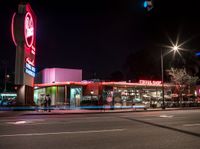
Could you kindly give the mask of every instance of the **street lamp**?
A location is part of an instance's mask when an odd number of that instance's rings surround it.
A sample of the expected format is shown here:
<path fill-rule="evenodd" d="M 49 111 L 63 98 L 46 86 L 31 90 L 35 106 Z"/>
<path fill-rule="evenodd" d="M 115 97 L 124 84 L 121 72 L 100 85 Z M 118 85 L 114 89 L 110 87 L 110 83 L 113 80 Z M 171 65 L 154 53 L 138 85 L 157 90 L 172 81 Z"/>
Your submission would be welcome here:
<path fill-rule="evenodd" d="M 7 82 L 10 77 L 11 76 L 5 73 L 7 72 L 5 72 L 4 85 L 4 92 L 7 92 Z"/>
<path fill-rule="evenodd" d="M 174 46 L 173 49 L 176 53 L 178 50 L 178 46 Z"/>
<path fill-rule="evenodd" d="M 92 90 L 90 91 L 91 97 L 91 106 L 92 104 L 94 91 Z"/>
<path fill-rule="evenodd" d="M 161 67 L 162 81 L 162 109 L 165 109 L 164 93 L 164 71 L 163 66 L 164 68 L 163 63 L 163 57 L 166 55 L 163 55 L 163 51 L 161 48 Z M 179 47 L 175 45 L 173 46 L 171 51 L 178 52 L 179 48 Z"/>

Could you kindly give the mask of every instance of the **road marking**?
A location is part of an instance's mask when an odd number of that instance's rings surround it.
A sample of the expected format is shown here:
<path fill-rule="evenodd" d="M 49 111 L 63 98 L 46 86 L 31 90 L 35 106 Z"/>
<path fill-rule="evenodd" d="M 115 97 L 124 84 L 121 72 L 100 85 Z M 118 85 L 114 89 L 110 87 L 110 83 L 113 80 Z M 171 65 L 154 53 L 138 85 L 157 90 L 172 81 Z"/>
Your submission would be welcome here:
<path fill-rule="evenodd" d="M 28 122 L 25 121 L 17 121 L 13 124 L 24 124 Z"/>
<path fill-rule="evenodd" d="M 200 126 L 200 123 L 195 123 L 197 124 L 185 124 L 182 126 L 189 127 L 196 126 Z"/>
<path fill-rule="evenodd" d="M 7 122 L 7 124 L 11 124 L 15 125 L 24 124 L 24 125 L 36 122 L 40 121 L 39 122 L 44 121 L 45 120 L 37 119 L 33 119 L 31 120 L 21 120 L 9 122 Z"/>
<path fill-rule="evenodd" d="M 161 115 L 158 117 L 165 118 L 172 118 L 174 116 L 172 115 Z"/>
<path fill-rule="evenodd" d="M 34 120 L 36 119 L 28 120 L 23 120 L 8 122 L 6 122 L 6 124 L 15 125 L 21 124 L 26 125 L 45 125 L 60 124 L 67 124 L 76 123 L 80 123 L 81 119 L 82 121 L 84 118 L 79 119 L 74 119 L 76 120 L 72 122 L 70 121 L 61 121 L 57 122 L 53 121 L 50 121 L 42 122 L 46 120 L 39 120 L 41 119 Z M 86 122 L 86 121 L 83 122 L 86 123 L 90 122 L 90 123 L 98 121 L 103 121 L 100 119 L 99 118 L 101 117 L 95 117 L 96 120 L 98 118 L 98 120 L 97 120 L 94 121 L 92 117 L 90 118 L 86 118 L 85 119 L 86 119 L 90 120 Z M 111 121 L 110 119 L 114 117 L 110 117 L 109 119 L 105 118 L 107 119 L 104 119 L 104 121 Z M 4 124 L 0 124 L 1 125 L 6 125 Z"/>
<path fill-rule="evenodd" d="M 124 117 L 125 118 L 129 117 L 136 118 L 147 118 L 152 117 L 153 118 L 157 116 L 158 115 L 147 115 L 143 116 L 137 115 L 134 115 L 130 116 L 119 116 L 123 118 Z"/>
<path fill-rule="evenodd" d="M 0 138 L 5 137 L 9 137 L 24 136 L 39 136 L 50 135 L 54 135 L 69 134 L 82 134 L 97 133 L 110 132 L 114 132 L 123 131 L 126 129 L 111 129 L 107 130 L 93 130 L 85 131 L 81 131 L 69 132 L 71 131 L 67 132 L 61 132 L 45 133 L 38 133 L 22 134 L 16 134 L 4 135 L 0 135 Z"/>

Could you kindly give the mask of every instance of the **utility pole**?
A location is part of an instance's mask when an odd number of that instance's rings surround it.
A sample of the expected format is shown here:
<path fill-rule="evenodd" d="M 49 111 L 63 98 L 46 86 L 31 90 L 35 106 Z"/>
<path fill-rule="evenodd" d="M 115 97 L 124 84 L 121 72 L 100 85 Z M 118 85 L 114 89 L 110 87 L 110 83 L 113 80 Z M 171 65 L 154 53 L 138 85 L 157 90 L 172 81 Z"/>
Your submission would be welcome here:
<path fill-rule="evenodd" d="M 162 82 L 162 109 L 165 109 L 165 105 L 164 96 L 164 73 L 163 70 L 164 72 L 163 68 L 164 70 L 163 66 L 164 68 L 163 63 L 163 51 L 161 48 L 161 68 Z"/>

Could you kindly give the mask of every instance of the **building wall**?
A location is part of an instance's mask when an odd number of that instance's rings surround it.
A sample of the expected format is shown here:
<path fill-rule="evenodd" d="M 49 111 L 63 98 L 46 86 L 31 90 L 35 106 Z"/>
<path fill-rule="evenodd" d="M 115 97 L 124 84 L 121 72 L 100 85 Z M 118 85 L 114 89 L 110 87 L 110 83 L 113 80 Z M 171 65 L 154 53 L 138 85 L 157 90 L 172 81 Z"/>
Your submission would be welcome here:
<path fill-rule="evenodd" d="M 58 82 L 73 81 L 78 82 L 82 81 L 82 70 L 80 69 L 67 69 L 59 68 L 55 68 L 55 81 Z"/>
<path fill-rule="evenodd" d="M 57 82 L 69 82 L 67 81 L 81 82 L 82 80 L 82 70 L 80 69 L 72 69 L 56 68 L 47 68 L 38 73 L 36 77 L 35 78 L 35 83 L 38 84 L 50 83 Z"/>
<path fill-rule="evenodd" d="M 48 69 L 44 69 L 42 72 L 42 83 L 50 83 L 55 82 L 55 68 L 47 68 Z"/>

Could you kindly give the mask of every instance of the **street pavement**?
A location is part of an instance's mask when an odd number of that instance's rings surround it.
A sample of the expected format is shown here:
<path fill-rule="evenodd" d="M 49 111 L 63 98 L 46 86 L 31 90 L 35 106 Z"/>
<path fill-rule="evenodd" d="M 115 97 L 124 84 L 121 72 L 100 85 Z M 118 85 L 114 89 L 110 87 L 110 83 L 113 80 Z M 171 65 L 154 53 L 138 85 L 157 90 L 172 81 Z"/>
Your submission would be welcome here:
<path fill-rule="evenodd" d="M 22 113 L 19 112 L 12 116 L 12 115 L 1 117 L 0 122 L 0 149 L 43 149 L 47 148 L 50 149 L 103 149 L 122 149 L 120 148 L 130 149 L 199 149 L 200 131 L 200 110 L 196 109 L 188 110 L 178 109 L 176 110 L 169 110 L 161 111 L 163 110 L 146 111 L 138 110 L 139 112 L 113 112 L 95 113 L 75 113 L 70 113 L 58 114 L 62 111 L 54 111 L 49 114 L 40 114 L 44 111 L 40 111 L 36 114 L 33 113 L 36 111 L 29 112 L 25 111 Z"/>

